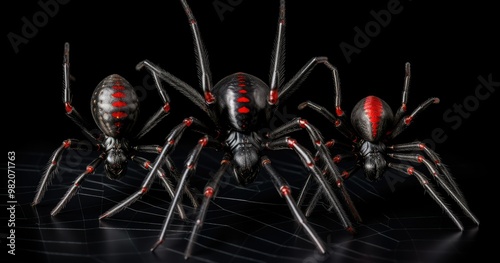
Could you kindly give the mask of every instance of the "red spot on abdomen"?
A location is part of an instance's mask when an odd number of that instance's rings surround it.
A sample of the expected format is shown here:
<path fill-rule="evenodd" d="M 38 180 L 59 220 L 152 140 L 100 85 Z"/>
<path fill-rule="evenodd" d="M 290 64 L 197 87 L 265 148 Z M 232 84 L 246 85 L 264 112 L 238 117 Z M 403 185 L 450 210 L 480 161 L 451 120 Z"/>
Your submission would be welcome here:
<path fill-rule="evenodd" d="M 241 97 L 237 99 L 237 102 L 243 103 L 247 103 L 251 101 L 247 98 L 245 97 Z"/>
<path fill-rule="evenodd" d="M 124 112 L 120 111 L 116 111 L 118 112 L 113 112 L 111 115 L 115 118 L 120 119 L 125 117 L 129 115 L 128 114 Z"/>
<path fill-rule="evenodd" d="M 126 88 L 122 85 L 117 83 L 118 84 L 113 85 L 112 89 L 113 88 L 115 90 L 123 90 Z"/>
<path fill-rule="evenodd" d="M 127 106 L 127 103 L 123 101 L 116 101 L 112 103 L 112 106 L 115 107 L 123 107 Z"/>
<path fill-rule="evenodd" d="M 250 112 L 250 109 L 244 106 L 239 108 L 238 107 L 238 112 L 244 114 L 246 114 Z"/>
<path fill-rule="evenodd" d="M 122 98 L 126 97 L 126 94 L 122 92 L 116 92 L 111 95 L 115 98 Z"/>
<path fill-rule="evenodd" d="M 365 113 L 368 118 L 369 118 L 372 130 L 372 137 L 375 138 L 377 137 L 378 129 L 383 111 L 383 106 L 381 101 L 378 97 L 374 96 L 368 96 L 365 101 L 364 106 Z"/>

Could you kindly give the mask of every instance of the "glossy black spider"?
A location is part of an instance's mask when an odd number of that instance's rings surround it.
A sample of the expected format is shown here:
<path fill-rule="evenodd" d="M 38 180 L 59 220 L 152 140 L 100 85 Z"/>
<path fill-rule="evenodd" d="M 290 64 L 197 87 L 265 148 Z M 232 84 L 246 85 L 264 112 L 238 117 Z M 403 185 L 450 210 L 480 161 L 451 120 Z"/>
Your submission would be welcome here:
<path fill-rule="evenodd" d="M 278 100 L 281 104 L 299 85 L 308 75 L 317 64 L 329 65 L 326 57 L 313 57 L 292 79 L 283 85 L 283 76 L 285 25 L 285 1 L 281 0 L 277 33 L 272 58 L 269 86 L 263 81 L 252 75 L 240 72 L 227 76 L 213 86 L 206 52 L 200 36 L 198 25 L 186 1 L 180 0 L 188 19 L 194 40 L 199 79 L 203 93 L 202 95 L 186 83 L 146 60 L 138 64 L 138 69 L 146 67 L 156 80 L 160 78 L 185 95 L 208 115 L 213 123 L 207 125 L 192 117 L 186 118 L 184 122 L 173 128 L 167 137 L 167 141 L 149 173 L 149 176 L 162 166 L 165 159 L 174 149 L 187 127 L 204 134 L 186 159 L 185 166 L 178 184 L 175 196 L 171 203 L 158 240 L 151 250 L 153 251 L 162 242 L 173 215 L 173 209 L 180 201 L 181 191 L 196 168 L 200 151 L 207 147 L 213 147 L 224 152 L 220 167 L 212 179 L 205 187 L 203 200 L 185 252 L 185 258 L 189 257 L 196 237 L 201 227 L 210 201 L 215 196 L 221 176 L 229 169 L 241 185 L 246 185 L 254 181 L 261 167 L 269 174 L 280 195 L 284 198 L 294 217 L 300 224 L 320 252 L 325 253 L 326 247 L 297 206 L 288 183 L 272 168 L 270 159 L 265 155 L 265 150 L 293 149 L 316 180 L 325 190 L 326 196 L 336 211 L 344 227 L 350 231 L 354 231 L 351 223 L 330 185 L 316 165 L 310 152 L 295 140 L 284 136 L 290 132 L 303 129 L 307 131 L 320 158 L 326 165 L 325 169 L 339 181 L 343 180 L 328 151 L 318 130 L 304 119 L 294 119 L 287 125 L 290 129 L 270 133 L 268 137 L 259 135 L 259 130 L 267 127 L 278 105 Z M 104 213 L 101 218 L 110 217 L 122 208 L 122 204 L 118 205 Z M 340 183 L 337 189 L 348 204 L 352 203 L 346 191 Z M 354 213 L 354 207 L 350 206 Z"/>
<path fill-rule="evenodd" d="M 463 211 L 475 224 L 479 225 L 479 221 L 471 212 L 462 193 L 447 168 L 441 161 L 438 154 L 421 142 L 417 141 L 392 145 L 391 141 L 395 138 L 409 126 L 419 113 L 432 104 L 439 103 L 439 98 L 430 98 L 423 102 L 410 114 L 406 116 L 410 77 L 410 64 L 406 62 L 404 85 L 402 96 L 402 103 L 395 115 L 388 104 L 383 100 L 375 96 L 368 96 L 359 101 L 353 108 L 350 123 L 346 120 L 345 112 L 341 109 L 341 92 L 337 69 L 334 68 L 335 98 L 335 115 L 323 107 L 310 101 L 303 102 L 299 105 L 299 109 L 310 108 L 318 112 L 335 125 L 336 129 L 351 141 L 350 145 L 343 145 L 348 146 L 346 154 L 339 154 L 334 157 L 336 164 L 347 158 L 352 157 L 356 160 L 354 166 L 342 172 L 342 176 L 345 180 L 358 169 L 362 167 L 367 180 L 372 181 L 380 180 L 388 168 L 416 177 L 422 186 L 453 221 L 459 229 L 464 230 L 461 222 L 432 185 L 426 175 L 409 165 L 400 162 L 423 163 L 430 174 Z M 309 215 L 320 197 L 321 188 L 310 201 L 305 215 Z M 337 149 L 343 149 L 342 144 L 332 140 L 325 143 L 328 147 L 342 145 Z M 306 183 L 297 202 L 302 202 L 309 184 Z"/>
<path fill-rule="evenodd" d="M 129 159 L 146 170 L 151 169 L 150 161 L 136 154 L 140 153 L 160 153 L 162 148 L 158 145 L 130 145 L 130 139 L 137 140 L 141 138 L 170 113 L 169 98 L 163 87 L 157 85 L 158 91 L 164 104 L 148 121 L 134 138 L 129 137 L 139 114 L 139 102 L 135 90 L 128 81 L 118 74 L 113 74 L 106 77 L 95 88 L 91 102 L 91 109 L 93 117 L 99 129 L 100 133 L 96 135 L 91 132 L 84 120 L 73 106 L 70 85 L 69 43 L 65 43 L 63 62 L 64 81 L 63 88 L 63 100 L 67 116 L 75 122 L 92 143 L 92 151 L 100 152 L 100 155 L 89 164 L 86 169 L 73 183 L 64 196 L 51 212 L 53 216 L 59 213 L 76 193 L 87 176 L 94 173 L 96 169 L 100 164 L 104 163 L 104 170 L 107 177 L 112 180 L 117 180 L 123 177 L 126 173 Z M 62 145 L 55 150 L 39 183 L 32 205 L 34 206 L 40 203 L 59 166 L 61 158 L 65 150 L 69 149 L 80 150 L 88 150 L 88 143 L 74 139 L 68 139 L 63 141 Z M 132 198 L 138 198 L 147 192 L 156 175 L 160 180 L 172 198 L 174 194 L 174 188 L 162 169 L 157 169 L 154 174 L 147 177 L 143 184 L 141 194 Z M 175 178 L 179 178 L 172 160 L 167 158 L 166 162 L 170 173 Z M 194 194 L 186 187 L 186 193 L 192 201 L 194 206 L 198 205 Z M 177 206 L 177 210 L 181 218 L 187 218 L 182 206 Z"/>

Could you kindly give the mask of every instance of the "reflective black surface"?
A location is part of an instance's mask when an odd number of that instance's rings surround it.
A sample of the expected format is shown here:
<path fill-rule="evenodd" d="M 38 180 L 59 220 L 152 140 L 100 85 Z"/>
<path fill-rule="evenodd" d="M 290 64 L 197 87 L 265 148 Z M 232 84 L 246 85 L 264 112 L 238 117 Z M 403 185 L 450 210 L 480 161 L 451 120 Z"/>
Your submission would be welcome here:
<path fill-rule="evenodd" d="M 308 220 L 328 246 L 328 254 L 321 255 L 294 221 L 285 203 L 265 174 L 260 175 L 256 182 L 244 188 L 237 186 L 234 179 L 226 175 L 216 199 L 212 202 L 192 255 L 188 262 L 456 262 L 466 257 L 486 258 L 485 236 L 490 230 L 486 211 L 479 199 L 481 194 L 474 188 L 482 186 L 478 181 L 467 186 L 463 194 L 468 198 L 472 210 L 485 223 L 476 228 L 465 216 L 460 216 L 466 229 L 461 233 L 452 222 L 424 192 L 415 179 L 389 173 L 388 178 L 400 180 L 391 186 L 390 179 L 376 183 L 369 183 L 360 175 L 352 177 L 346 184 L 364 220 L 361 224 L 356 224 L 357 234 L 353 236 L 342 228 L 335 214 L 327 212 L 324 205 L 318 206 Z M 100 173 L 89 177 L 80 191 L 56 217 L 50 216 L 50 211 L 63 195 L 75 174 L 84 169 L 85 165 L 78 165 L 73 168 L 63 168 L 50 187 L 42 203 L 35 208 L 30 206 L 41 169 L 49 154 L 19 152 L 18 156 L 30 162 L 18 166 L 16 218 L 16 262 L 25 262 L 32 256 L 41 262 L 184 262 L 183 255 L 195 216 L 188 203 L 184 204 L 190 218 L 185 222 L 175 218 L 167 232 L 165 242 L 152 253 L 150 249 L 157 239 L 171 199 L 156 181 L 150 192 L 132 206 L 111 218 L 98 221 L 99 215 L 138 189 L 144 175 L 143 171 L 135 166 L 122 181 L 110 181 Z M 290 184 L 296 197 L 305 179 L 306 171 L 297 162 L 289 163 L 284 162 L 297 159 L 291 151 L 270 154 L 275 166 Z M 217 154 L 207 150 L 201 157 L 197 175 L 192 178 L 192 186 L 198 188 L 205 183 L 212 168 L 217 167 Z M 460 180 L 471 177 L 464 166 L 456 175 Z"/>

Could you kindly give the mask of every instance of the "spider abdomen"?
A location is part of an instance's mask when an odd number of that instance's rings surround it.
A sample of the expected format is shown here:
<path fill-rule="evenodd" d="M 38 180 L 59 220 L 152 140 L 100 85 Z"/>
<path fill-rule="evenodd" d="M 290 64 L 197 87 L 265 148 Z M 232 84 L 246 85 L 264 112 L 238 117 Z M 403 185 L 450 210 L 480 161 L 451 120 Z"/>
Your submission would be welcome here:
<path fill-rule="evenodd" d="M 103 79 L 97 86 L 92 97 L 91 106 L 93 118 L 100 129 L 105 135 L 112 137 L 122 137 L 129 133 L 138 118 L 139 108 L 138 98 L 133 88 L 129 82 L 118 74 L 112 74 Z"/>
<path fill-rule="evenodd" d="M 262 80 L 252 75 L 240 72 L 227 76 L 216 84 L 213 89 L 213 92 L 216 97 L 218 102 L 219 112 L 223 117 L 230 128 L 242 132 L 258 130 L 263 123 L 266 123 L 265 115 L 267 112 L 268 105 L 266 99 L 270 89 Z"/>
<path fill-rule="evenodd" d="M 377 141 L 383 136 L 393 121 L 393 113 L 389 105 L 381 99 L 375 96 L 368 96 L 357 103 L 354 108 L 351 115 L 351 120 L 353 127 L 363 140 L 372 142 Z"/>

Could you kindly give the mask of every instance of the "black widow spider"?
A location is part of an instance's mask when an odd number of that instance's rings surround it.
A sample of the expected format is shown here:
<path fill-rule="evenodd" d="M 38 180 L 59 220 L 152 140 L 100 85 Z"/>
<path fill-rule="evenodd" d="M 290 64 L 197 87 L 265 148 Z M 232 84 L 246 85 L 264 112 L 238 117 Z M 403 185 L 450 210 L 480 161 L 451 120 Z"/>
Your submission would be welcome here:
<path fill-rule="evenodd" d="M 94 173 L 96 169 L 100 164 L 104 163 L 104 170 L 107 177 L 112 180 L 117 180 L 123 177 L 126 173 L 129 159 L 146 170 L 151 169 L 150 161 L 136 154 L 141 153 L 152 153 L 157 154 L 161 152 L 161 147 L 157 145 L 130 145 L 130 139 L 139 140 L 164 118 L 170 113 L 169 97 L 161 86 L 156 85 L 161 98 L 164 104 L 145 124 L 135 137 L 129 138 L 139 115 L 139 101 L 135 90 L 127 80 L 118 74 L 113 74 L 106 77 L 98 84 L 93 93 L 91 104 L 91 109 L 94 120 L 99 129 L 99 134 L 93 134 L 84 120 L 73 106 L 70 85 L 70 70 L 69 53 L 70 47 L 69 43 L 65 43 L 63 61 L 63 100 L 67 116 L 77 124 L 82 131 L 92 142 L 92 151 L 100 152 L 100 155 L 87 165 L 86 170 L 74 180 L 73 184 L 51 212 L 53 216 L 59 213 L 78 191 L 87 176 Z M 88 150 L 88 142 L 71 139 L 67 139 L 53 152 L 46 169 L 38 185 L 36 193 L 31 206 L 39 204 L 58 169 L 62 155 L 67 149 L 82 150 Z M 174 188 L 162 169 L 158 169 L 154 172 L 172 198 L 174 195 Z M 166 162 L 171 176 L 178 179 L 178 175 L 172 160 L 168 158 Z M 142 186 L 143 190 L 141 194 L 145 194 L 155 176 L 149 176 Z M 185 191 L 195 207 L 198 205 L 195 196 L 187 186 Z M 182 206 L 176 207 L 181 218 L 187 218 Z"/>
<path fill-rule="evenodd" d="M 352 142 L 348 145 L 331 140 L 325 143 L 327 147 L 347 150 L 347 152 L 334 156 L 334 162 L 338 163 L 348 159 L 355 159 L 354 166 L 342 171 L 342 177 L 346 179 L 362 166 L 367 181 L 374 181 L 380 180 L 388 168 L 416 177 L 422 186 L 453 221 L 459 229 L 464 230 L 461 222 L 439 194 L 425 175 L 412 166 L 401 162 L 408 162 L 418 164 L 423 163 L 429 173 L 445 191 L 458 205 L 463 211 L 475 224 L 479 225 L 479 221 L 471 212 L 462 193 L 445 164 L 442 163 L 438 154 L 423 143 L 419 141 L 397 144 L 390 143 L 409 126 L 419 113 L 431 105 L 439 102 L 438 98 L 429 98 L 422 103 L 410 114 L 406 116 L 410 79 L 410 63 L 405 63 L 405 69 L 404 88 L 402 94 L 402 103 L 394 115 L 389 105 L 383 100 L 375 96 L 368 96 L 360 100 L 352 110 L 350 124 L 346 119 L 345 113 L 341 107 L 341 96 L 340 83 L 337 70 L 333 65 L 335 92 L 335 115 L 323 107 L 310 101 L 305 101 L 299 105 L 299 109 L 309 108 L 321 114 L 332 123 L 341 134 Z M 321 189 L 319 189 L 310 201 L 306 211 L 306 217 L 310 214 L 320 197 Z M 303 200 L 311 180 L 307 180 L 298 199 L 299 205 Z"/>
<path fill-rule="evenodd" d="M 173 209 L 180 201 L 181 191 L 196 168 L 201 150 L 207 147 L 216 148 L 224 153 L 219 169 L 206 185 L 203 193 L 204 197 L 185 252 L 186 259 L 190 256 L 194 242 L 203 223 L 209 203 L 215 196 L 221 177 L 228 169 L 242 186 L 253 182 L 262 167 L 267 172 L 279 193 L 285 200 L 294 217 L 321 253 L 326 253 L 326 247 L 300 210 L 291 194 L 291 189 L 285 179 L 281 177 L 271 165 L 271 161 L 265 154 L 265 150 L 273 150 L 290 149 L 294 150 L 308 170 L 325 191 L 326 196 L 336 211 L 343 226 L 349 231 L 355 231 L 329 183 L 315 164 L 314 158 L 308 150 L 291 137 L 283 137 L 290 132 L 282 131 L 279 135 L 271 132 L 268 137 L 259 135 L 258 131 L 267 127 L 278 105 L 278 100 L 281 104 L 306 78 L 316 65 L 328 63 L 327 57 L 314 57 L 301 68 L 292 79 L 283 85 L 285 26 L 285 0 L 280 0 L 278 26 L 272 58 L 269 87 L 264 81 L 250 74 L 238 72 L 225 77 L 213 86 L 206 52 L 200 36 L 198 25 L 186 0 L 180 0 L 187 16 L 194 40 L 198 74 L 203 94 L 198 92 L 186 83 L 147 60 L 140 62 L 136 68 L 146 68 L 155 79 L 160 78 L 187 97 L 210 117 L 213 125 L 205 124 L 193 117 L 188 117 L 180 124 L 172 129 L 161 152 L 154 163 L 148 177 L 162 167 L 166 157 L 171 154 L 187 127 L 203 134 L 203 136 L 187 157 L 182 175 L 176 187 L 176 193 L 171 203 L 158 240 L 151 250 L 153 251 L 163 242 L 166 231 L 172 219 Z M 304 119 L 296 118 L 290 122 L 291 131 L 306 129 L 321 160 L 326 164 L 325 169 L 339 181 L 342 179 L 318 130 Z M 340 183 L 337 188 L 353 213 L 356 213 L 346 189 Z M 100 218 L 109 217 L 122 209 L 127 200 L 105 212 Z"/>

